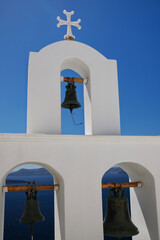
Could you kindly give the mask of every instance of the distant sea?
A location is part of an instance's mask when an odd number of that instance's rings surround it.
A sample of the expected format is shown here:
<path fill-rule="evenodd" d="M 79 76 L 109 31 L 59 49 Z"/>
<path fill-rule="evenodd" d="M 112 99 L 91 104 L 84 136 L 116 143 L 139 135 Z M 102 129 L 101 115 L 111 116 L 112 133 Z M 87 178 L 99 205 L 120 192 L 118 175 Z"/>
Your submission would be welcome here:
<path fill-rule="evenodd" d="M 29 225 L 25 224 L 20 224 L 19 220 L 23 213 L 24 209 L 24 205 L 26 197 L 25 192 L 10 192 L 5 194 L 5 210 L 4 233 L 4 240 L 30 240 L 30 234 Z M 39 201 L 41 213 L 45 216 L 45 221 L 38 223 L 34 223 L 34 240 L 53 240 L 54 238 L 54 191 L 39 191 L 37 195 Z M 26 185 L 28 181 L 32 181 L 35 180 L 37 185 L 43 184 L 41 185 L 53 184 L 53 178 L 46 169 L 41 168 L 39 169 L 21 169 L 8 175 L 6 181 L 6 185 Z M 114 167 L 107 172 L 103 177 L 102 182 L 128 182 L 128 176 L 123 170 L 118 167 Z M 105 215 L 106 207 L 106 199 L 109 195 L 108 189 L 103 189 L 102 192 L 103 212 L 103 216 Z M 105 237 L 104 240 L 115 240 L 118 238 L 109 237 Z M 129 191 L 128 189 L 125 190 L 125 194 L 129 199 Z M 132 240 L 131 236 L 130 238 L 123 238 L 120 240 Z"/>

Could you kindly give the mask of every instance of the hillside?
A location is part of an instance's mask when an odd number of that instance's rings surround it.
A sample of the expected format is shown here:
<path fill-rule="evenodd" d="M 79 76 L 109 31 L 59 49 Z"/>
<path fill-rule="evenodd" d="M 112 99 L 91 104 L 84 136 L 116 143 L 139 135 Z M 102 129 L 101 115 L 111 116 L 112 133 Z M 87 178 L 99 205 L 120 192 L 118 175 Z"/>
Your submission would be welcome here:
<path fill-rule="evenodd" d="M 40 175 L 50 175 L 50 174 L 45 168 L 31 169 L 25 169 L 23 168 L 15 172 L 10 173 L 8 176 L 25 176 Z"/>
<path fill-rule="evenodd" d="M 23 168 L 15 172 L 10 173 L 8 176 L 25 176 L 40 175 L 50 175 L 50 173 L 45 168 L 31 169 L 25 169 Z M 110 169 L 106 172 L 109 173 L 123 174 L 125 173 L 124 170 L 119 167 L 114 167 Z"/>

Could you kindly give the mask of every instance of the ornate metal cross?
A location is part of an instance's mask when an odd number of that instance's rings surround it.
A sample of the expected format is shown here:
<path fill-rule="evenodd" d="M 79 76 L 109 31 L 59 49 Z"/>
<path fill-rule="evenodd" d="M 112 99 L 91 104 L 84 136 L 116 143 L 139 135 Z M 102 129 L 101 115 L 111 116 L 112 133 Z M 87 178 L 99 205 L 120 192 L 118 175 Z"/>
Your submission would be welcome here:
<path fill-rule="evenodd" d="M 69 40 L 74 40 L 75 38 L 75 36 L 73 36 L 71 28 L 71 26 L 76 26 L 80 31 L 81 27 L 79 24 L 81 21 L 81 19 L 76 20 L 78 21 L 71 22 L 71 15 L 75 14 L 74 13 L 74 11 L 68 12 L 65 10 L 63 10 L 63 12 L 66 16 L 67 17 L 67 21 L 61 20 L 59 16 L 58 15 L 57 20 L 60 22 L 57 25 L 57 27 L 60 27 L 62 25 L 67 25 L 67 33 L 64 37 L 64 39 Z"/>

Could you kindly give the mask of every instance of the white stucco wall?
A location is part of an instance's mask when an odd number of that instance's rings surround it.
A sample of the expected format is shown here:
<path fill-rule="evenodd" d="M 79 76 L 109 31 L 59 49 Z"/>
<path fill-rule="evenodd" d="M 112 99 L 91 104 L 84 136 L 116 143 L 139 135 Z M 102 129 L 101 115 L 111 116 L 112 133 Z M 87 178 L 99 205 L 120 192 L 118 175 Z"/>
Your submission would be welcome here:
<path fill-rule="evenodd" d="M 143 187 L 135 190 L 138 201 L 134 205 L 138 204 L 138 207 L 132 211 L 135 224 L 141 229 L 145 228 L 145 231 L 140 231 L 139 235 L 135 236 L 134 240 L 138 239 L 145 240 L 160 240 L 159 228 L 160 224 L 160 210 L 159 206 L 160 200 L 159 175 L 160 141 L 160 137 L 98 136 L 80 136 L 58 135 L 28 135 L 0 134 L 0 160 L 1 164 L 0 173 L 0 179 L 1 187 L 4 185 L 5 178 L 9 171 L 18 165 L 25 163 L 35 163 L 40 164 L 45 167 L 54 175 L 56 182 L 60 184 L 60 189 L 56 195 L 56 206 L 58 206 L 56 214 L 56 240 L 59 240 L 61 235 L 62 240 L 70 240 L 74 239 L 81 240 L 103 240 L 102 203 L 102 197 L 101 180 L 104 173 L 115 164 L 119 164 L 129 175 L 132 181 L 142 181 Z M 0 240 L 3 240 L 3 229 L 4 193 L 0 192 Z M 145 225 L 141 227 L 137 225 L 136 220 L 140 216 L 142 220 L 140 223 Z M 143 209 L 140 212 L 139 208 Z M 148 228 L 149 235 L 146 228 Z"/>
<path fill-rule="evenodd" d="M 0 134 L 0 181 L 1 187 L 4 185 L 7 174 L 14 168 L 19 165 L 26 163 L 36 163 L 48 169 L 54 176 L 55 182 L 60 185 L 60 190 L 55 193 L 55 240 L 103 240 L 102 197 L 101 181 L 104 173 L 116 163 L 125 170 L 132 181 L 142 181 L 143 185 L 142 189 L 135 189 L 135 192 L 131 194 L 132 214 L 134 222 L 140 230 L 140 234 L 132 238 L 135 240 L 160 240 L 160 235 L 159 231 L 160 225 L 160 196 L 159 179 L 160 137 L 138 137 L 110 136 L 120 134 L 119 104 L 118 93 L 117 70 L 116 61 L 107 59 L 94 49 L 84 44 L 74 41 L 61 41 L 50 45 L 44 48 L 40 52 L 34 53 L 30 53 L 29 61 L 28 84 L 27 125 L 27 134 Z M 74 70 L 84 78 L 88 78 L 88 84 L 84 86 L 84 98 L 85 134 L 90 136 L 52 135 L 61 133 L 61 104 L 60 81 L 60 72 L 68 68 Z M 4 208 L 4 193 L 0 192 L 0 240 L 3 240 Z"/>
<path fill-rule="evenodd" d="M 107 60 L 104 56 L 94 49 L 82 43 L 74 41 L 60 41 L 47 46 L 37 53 L 33 52 L 30 53 L 29 61 L 28 84 L 27 124 L 27 133 L 61 134 L 61 104 L 60 81 L 60 72 L 65 69 L 68 68 L 73 70 L 80 74 L 83 78 L 88 78 L 88 84 L 84 86 L 84 104 L 85 126 L 85 134 L 89 134 L 116 135 L 120 134 L 119 103 L 117 73 L 117 66 L 115 60 Z"/>

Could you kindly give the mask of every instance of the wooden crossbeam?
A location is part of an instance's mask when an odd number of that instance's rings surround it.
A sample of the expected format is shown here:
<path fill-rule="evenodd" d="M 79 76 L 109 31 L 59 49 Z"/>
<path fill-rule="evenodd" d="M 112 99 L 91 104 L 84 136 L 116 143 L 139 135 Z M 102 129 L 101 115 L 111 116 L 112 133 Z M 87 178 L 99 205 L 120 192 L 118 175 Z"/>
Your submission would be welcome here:
<path fill-rule="evenodd" d="M 71 82 L 82 83 L 87 84 L 87 79 L 81 78 L 67 77 L 61 77 L 61 81 L 64 82 Z"/>
<path fill-rule="evenodd" d="M 142 182 L 131 182 L 115 183 L 111 182 L 113 183 L 103 183 L 102 185 L 102 189 L 109 188 L 114 188 L 120 187 L 124 188 L 137 187 L 142 187 Z M 59 185 L 57 184 L 53 184 L 55 185 L 30 185 L 29 188 L 31 192 L 31 190 L 38 191 L 48 191 L 59 190 Z M 24 185 L 22 186 L 3 186 L 2 189 L 3 192 L 12 192 L 23 191 L 27 191 L 28 189 L 28 185 Z"/>
<path fill-rule="evenodd" d="M 142 187 L 142 182 L 125 182 L 121 183 L 117 182 L 119 183 L 115 183 L 111 182 L 113 183 L 103 183 L 102 185 L 102 189 L 108 188 L 112 188 L 116 187 L 114 188 L 120 187 L 124 188 L 137 187 Z"/>
<path fill-rule="evenodd" d="M 36 191 L 48 191 L 55 190 L 59 190 L 59 185 L 57 184 L 53 185 L 30 185 L 30 190 L 34 189 Z M 22 186 L 3 186 L 2 189 L 3 192 L 12 192 L 23 191 L 27 191 L 28 189 L 28 185 L 24 185 Z"/>

